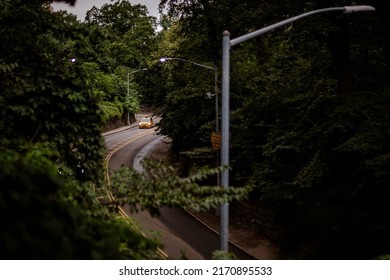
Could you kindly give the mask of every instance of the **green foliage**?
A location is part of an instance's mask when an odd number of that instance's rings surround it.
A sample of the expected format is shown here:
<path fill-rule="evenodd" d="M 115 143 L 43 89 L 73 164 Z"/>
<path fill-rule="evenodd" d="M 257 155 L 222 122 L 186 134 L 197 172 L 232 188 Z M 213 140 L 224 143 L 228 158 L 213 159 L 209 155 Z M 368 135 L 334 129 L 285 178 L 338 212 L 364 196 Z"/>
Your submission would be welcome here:
<path fill-rule="evenodd" d="M 99 105 L 103 115 L 103 119 L 106 121 L 110 119 L 112 119 L 116 117 L 120 117 L 123 113 L 123 109 L 121 108 L 120 104 L 106 101 L 102 101 Z"/>
<path fill-rule="evenodd" d="M 46 169 L 35 166 L 29 158 L 22 160 L 6 160 L 2 157 L 0 172 L 0 210 L 4 227 L 0 234 L 0 243 L 2 249 L 0 253 L 2 259 L 130 259 L 143 259 L 152 257 L 157 258 L 155 252 L 156 244 L 146 239 L 130 227 L 125 220 L 116 219 L 110 214 L 105 213 L 97 202 L 96 198 L 84 194 L 83 201 L 94 205 L 89 213 L 76 205 L 71 205 L 62 199 L 59 194 L 64 187 L 64 182 L 53 169 L 51 173 Z"/>
<path fill-rule="evenodd" d="M 265 145 L 261 148 L 262 156 L 261 163 L 256 167 L 253 178 L 259 187 L 262 202 L 275 207 L 283 224 L 290 229 L 295 241 L 310 238 L 321 240 L 316 257 L 331 257 L 335 255 L 339 258 L 370 258 L 387 252 L 390 247 L 386 236 L 390 229 L 387 218 L 390 195 L 387 185 L 388 177 L 389 132 L 388 123 L 389 117 L 386 106 L 389 97 L 388 93 L 368 93 L 357 94 L 353 98 L 343 99 L 332 96 L 321 96 L 309 98 L 310 102 L 274 115 L 277 121 L 266 136 Z"/>
<path fill-rule="evenodd" d="M 186 177 L 182 177 L 178 175 L 178 171 L 174 167 L 163 164 L 159 162 L 149 161 L 143 161 L 144 172 L 142 173 L 124 167 L 114 173 L 110 176 L 111 180 L 110 190 L 115 198 L 116 202 L 120 205 L 127 205 L 132 213 L 140 210 L 147 210 L 153 215 L 158 215 L 160 206 L 172 206 L 186 208 L 196 211 L 201 211 L 211 209 L 220 205 L 224 202 L 228 202 L 234 200 L 240 200 L 246 197 L 251 189 L 250 187 L 236 188 L 223 188 L 215 186 L 205 186 L 203 183 L 207 178 L 220 172 L 220 169 L 210 169 L 206 168 L 198 170 Z"/>
<path fill-rule="evenodd" d="M 212 257 L 213 260 L 238 260 L 238 259 L 233 253 L 224 251 L 223 251 L 218 250 L 213 252 Z"/>
<path fill-rule="evenodd" d="M 170 92 L 166 99 L 164 108 L 162 110 L 162 119 L 159 125 L 162 133 L 175 139 L 172 144 L 172 148 L 174 152 L 178 152 L 197 147 L 210 143 L 211 131 L 212 133 L 214 127 L 212 121 L 215 116 L 215 112 L 211 110 L 214 108 L 214 100 L 207 99 L 206 94 L 207 90 L 203 90 L 200 92 L 195 88 L 188 86 L 185 88 Z"/>
<path fill-rule="evenodd" d="M 108 27 L 112 29 L 116 34 L 123 35 L 130 30 L 138 28 L 145 23 L 152 27 L 156 20 L 149 16 L 147 10 L 146 6 L 142 5 L 133 5 L 128 1 L 117 1 L 112 4 L 105 4 L 99 9 L 95 7 L 87 12 L 86 22 L 88 23 L 95 24 L 103 28 Z M 141 35 L 147 35 L 146 32 Z"/>
<path fill-rule="evenodd" d="M 129 112 L 133 113 L 139 111 L 140 88 L 139 84 L 144 83 L 145 77 L 138 74 L 128 75 L 136 70 L 145 68 L 151 52 L 155 50 L 156 46 L 155 30 L 156 26 L 156 19 L 152 17 L 148 16 L 146 7 L 142 5 L 133 5 L 127 1 L 116 1 L 115 3 L 109 4 L 105 4 L 100 8 L 93 7 L 87 14 L 84 26 L 89 30 L 86 36 L 89 48 L 92 50 L 89 56 L 89 65 L 85 67 L 90 81 L 89 84 L 94 90 L 95 94 L 102 97 L 102 103 L 98 104 L 103 111 L 103 116 L 105 121 L 113 117 L 117 117 L 125 112 Z"/>
<path fill-rule="evenodd" d="M 52 13 L 48 8 L 45 1 L 2 1 L 0 5 L 0 35 L 2 39 L 0 59 L 0 131 L 0 206 L 5 229 L 0 233 L 1 255 L 3 259 L 136 259 L 159 258 L 156 252 L 157 243 L 144 238 L 127 220 L 118 218 L 116 209 L 101 205 L 98 201 L 94 189 L 105 185 L 102 181 L 103 167 L 102 161 L 104 149 L 101 133 L 103 123 L 104 105 L 118 111 L 136 109 L 137 100 L 124 100 L 126 75 L 122 78 L 102 71 L 98 64 L 87 61 L 96 54 L 94 47 L 89 44 L 97 33 L 93 28 L 87 29 L 72 16 L 65 13 Z M 83 37 L 84 33 L 92 37 Z"/>
<path fill-rule="evenodd" d="M 37 8 L 36 3 L 26 3 L 19 10 L 18 3 L 7 3 L 0 19 L 3 24 L 0 30 L 2 41 L 0 60 L 2 67 L 0 88 L 1 94 L 0 104 L 1 110 L 0 128 L 2 131 L 1 150 L 16 150 L 23 154 L 32 150 L 35 143 L 49 143 L 54 147 L 69 166 L 74 166 L 76 161 L 82 162 L 90 178 L 96 178 L 102 153 L 102 140 L 100 134 L 102 120 L 99 115 L 98 100 L 85 85 L 85 81 L 78 63 L 72 64 L 70 60 L 74 44 L 70 43 L 71 38 L 76 30 L 74 25 L 67 26 L 69 20 L 66 16 L 60 17 L 41 7 Z M 73 152 L 76 148 L 78 153 Z"/>
<path fill-rule="evenodd" d="M 106 121 L 112 118 L 119 117 L 126 111 L 129 112 L 136 112 L 139 106 L 138 102 L 138 98 L 133 85 L 131 93 L 127 93 L 126 82 L 121 77 L 126 77 L 128 74 L 125 67 L 117 69 L 117 73 L 113 73 L 107 74 L 102 71 L 97 63 L 87 62 L 82 63 L 82 68 L 86 81 L 86 85 L 92 90 L 92 94 L 100 101 L 98 105 L 102 113 L 103 121 Z"/>
<path fill-rule="evenodd" d="M 276 216 L 275 222 L 287 229 L 285 248 L 295 252 L 304 244 L 312 244 L 314 253 L 307 258 L 370 258 L 388 254 L 390 246 L 388 241 L 389 225 L 386 217 L 389 213 L 388 166 L 389 161 L 388 130 L 389 116 L 387 108 L 389 92 L 387 78 L 389 63 L 389 39 L 382 34 L 388 29 L 389 1 L 373 0 L 366 3 L 377 8 L 376 13 L 361 13 L 348 16 L 335 13 L 328 13 L 308 18 L 234 47 L 231 51 L 230 100 L 231 107 L 230 118 L 231 133 L 230 144 L 231 184 L 236 185 L 254 184 L 258 187 L 250 196 L 251 203 L 259 203 L 272 208 Z M 221 48 L 212 36 L 228 29 L 233 38 L 302 13 L 330 6 L 344 6 L 342 1 L 284 1 L 283 5 L 274 1 L 188 1 L 162 0 L 159 8 L 166 11 L 174 25 L 164 32 L 163 43 L 170 55 L 198 61 L 209 61 L 210 53 L 219 58 L 213 47 Z M 178 77 L 172 70 L 167 92 L 175 92 L 174 96 L 169 95 L 163 113 L 162 132 L 172 137 L 178 154 L 192 147 L 199 148 L 207 142 L 202 141 L 207 121 L 211 124 L 212 113 L 206 114 L 205 104 L 201 103 L 192 92 L 202 92 L 199 81 L 199 89 L 192 89 L 192 80 L 180 71 Z M 181 123 L 177 125 L 173 116 L 183 117 L 186 113 L 189 124 Z M 186 97 L 192 97 L 194 102 L 191 108 L 186 105 Z M 180 37 L 176 44 L 170 38 Z M 200 112 L 196 102 L 205 111 Z"/>
<path fill-rule="evenodd" d="M 141 5 L 133 5 L 128 1 L 117 1 L 112 4 L 105 4 L 99 9 L 95 7 L 87 12 L 86 21 L 87 26 L 105 30 L 107 38 L 104 40 L 104 44 L 99 44 L 104 48 L 99 51 L 100 54 L 104 53 L 109 59 L 108 67 L 114 69 L 122 65 L 135 69 L 145 67 L 146 61 L 150 54 L 154 49 L 156 45 L 155 36 L 156 19 L 147 15 L 147 10 L 145 6 Z"/>
<path fill-rule="evenodd" d="M 186 150 L 202 146 L 206 144 L 210 145 L 211 132 L 215 126 L 215 100 L 207 98 L 206 92 L 214 93 L 214 70 L 197 66 L 189 62 L 193 62 L 209 66 L 213 66 L 213 59 L 208 55 L 199 50 L 199 46 L 204 44 L 206 39 L 204 36 L 196 37 L 192 35 L 185 34 L 182 25 L 178 23 L 172 25 L 170 29 L 163 32 L 159 49 L 159 56 L 166 57 L 180 58 L 187 61 L 173 60 L 169 60 L 164 63 L 159 63 L 162 79 L 163 77 L 158 102 L 162 104 L 160 108 L 162 119 L 159 125 L 162 133 L 173 139 L 172 146 L 174 152 L 179 153 Z"/>

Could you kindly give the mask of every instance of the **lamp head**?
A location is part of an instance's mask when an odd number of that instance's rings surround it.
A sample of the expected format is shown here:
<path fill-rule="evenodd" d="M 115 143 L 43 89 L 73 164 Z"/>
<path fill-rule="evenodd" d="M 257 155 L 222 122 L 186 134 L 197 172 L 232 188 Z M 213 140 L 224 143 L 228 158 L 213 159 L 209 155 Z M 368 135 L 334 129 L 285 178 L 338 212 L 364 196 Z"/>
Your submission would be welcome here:
<path fill-rule="evenodd" d="M 172 60 L 173 58 L 166 57 L 162 57 L 158 60 L 160 60 L 160 62 L 165 62 L 169 60 Z"/>
<path fill-rule="evenodd" d="M 353 6 L 354 5 L 350 6 L 345 6 L 344 9 L 345 7 L 344 13 L 349 13 L 360 12 L 371 11 L 375 11 L 375 8 L 371 6 L 365 5 L 359 5 Z"/>

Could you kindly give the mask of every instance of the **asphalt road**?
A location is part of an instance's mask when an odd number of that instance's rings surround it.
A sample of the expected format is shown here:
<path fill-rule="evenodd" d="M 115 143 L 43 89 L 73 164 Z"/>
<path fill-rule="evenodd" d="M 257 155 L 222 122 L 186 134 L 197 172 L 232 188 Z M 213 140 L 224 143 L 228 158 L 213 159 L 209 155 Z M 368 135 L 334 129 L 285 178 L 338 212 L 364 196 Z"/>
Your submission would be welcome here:
<path fill-rule="evenodd" d="M 164 207 L 160 209 L 162 215 L 152 218 L 147 212 L 129 213 L 146 231 L 147 235 L 156 237 L 163 243 L 165 252 L 173 259 L 211 259 L 213 250 L 218 250 L 219 246 L 219 235 L 210 229 L 201 222 L 194 218 L 189 213 L 182 209 Z M 131 142 L 113 155 L 110 160 L 109 167 L 112 171 L 123 165 L 131 166 L 140 171 L 140 163 L 154 148 L 162 137 L 152 133 L 143 136 Z M 105 136 L 106 146 L 109 148 L 129 137 L 137 138 L 140 133 L 145 133 L 145 130 L 141 130 L 137 129 L 128 129 L 121 132 Z M 240 259 L 253 259 L 250 255 L 229 243 L 229 249 Z M 128 211 L 125 206 L 124 210 Z"/>

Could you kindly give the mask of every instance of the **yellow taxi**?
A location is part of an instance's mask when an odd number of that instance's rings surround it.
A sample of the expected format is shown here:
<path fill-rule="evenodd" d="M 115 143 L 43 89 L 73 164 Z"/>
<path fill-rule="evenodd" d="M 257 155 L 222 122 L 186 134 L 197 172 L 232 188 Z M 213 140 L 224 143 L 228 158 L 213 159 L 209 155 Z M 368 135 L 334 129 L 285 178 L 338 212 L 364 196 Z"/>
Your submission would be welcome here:
<path fill-rule="evenodd" d="M 143 117 L 139 122 L 139 127 L 140 129 L 145 128 L 152 128 L 154 126 L 154 122 L 152 117 Z"/>

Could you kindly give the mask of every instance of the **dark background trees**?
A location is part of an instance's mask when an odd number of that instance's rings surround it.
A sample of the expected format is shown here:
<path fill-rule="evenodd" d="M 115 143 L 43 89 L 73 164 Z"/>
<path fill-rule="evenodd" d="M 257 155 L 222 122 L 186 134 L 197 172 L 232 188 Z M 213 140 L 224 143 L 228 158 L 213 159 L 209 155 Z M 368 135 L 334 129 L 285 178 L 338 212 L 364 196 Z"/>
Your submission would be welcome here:
<path fill-rule="evenodd" d="M 390 9 L 387 1 L 365 1 L 377 9 L 375 13 L 345 15 L 328 13 L 308 18 L 240 45 L 232 49 L 231 68 L 231 177 L 233 186 L 252 183 L 256 188 L 247 204 L 266 206 L 275 216 L 275 222 L 287 229 L 288 233 L 282 242 L 293 254 L 309 243 L 315 250 L 305 258 L 372 258 L 388 253 L 390 245 L 387 238 L 390 228 L 386 217 L 389 213 L 388 160 L 389 147 L 388 143 L 389 119 L 388 111 L 389 93 L 387 82 L 389 69 L 389 36 L 384 36 L 389 25 L 386 14 Z M 178 31 L 182 39 L 172 50 L 174 55 L 200 62 L 211 62 L 220 55 L 220 42 L 215 43 L 215 37 L 220 38 L 223 31 L 228 30 L 235 37 L 307 11 L 346 4 L 341 1 L 173 1 L 161 1 L 161 5 L 179 25 Z M 193 118 L 199 114 L 199 107 L 206 111 L 201 116 L 189 121 L 193 126 L 167 118 L 162 124 L 162 130 L 172 136 L 182 153 L 191 147 L 210 145 L 206 136 L 212 128 L 213 108 L 211 103 L 208 108 L 195 97 L 190 109 L 183 98 L 188 96 L 189 85 L 180 83 L 182 76 L 175 78 L 175 103 L 165 102 L 165 115 Z M 200 93 L 204 90 L 199 87 L 194 91 Z M 187 139 L 193 139 L 188 146 Z M 191 69 L 199 73 L 200 69 Z"/>

